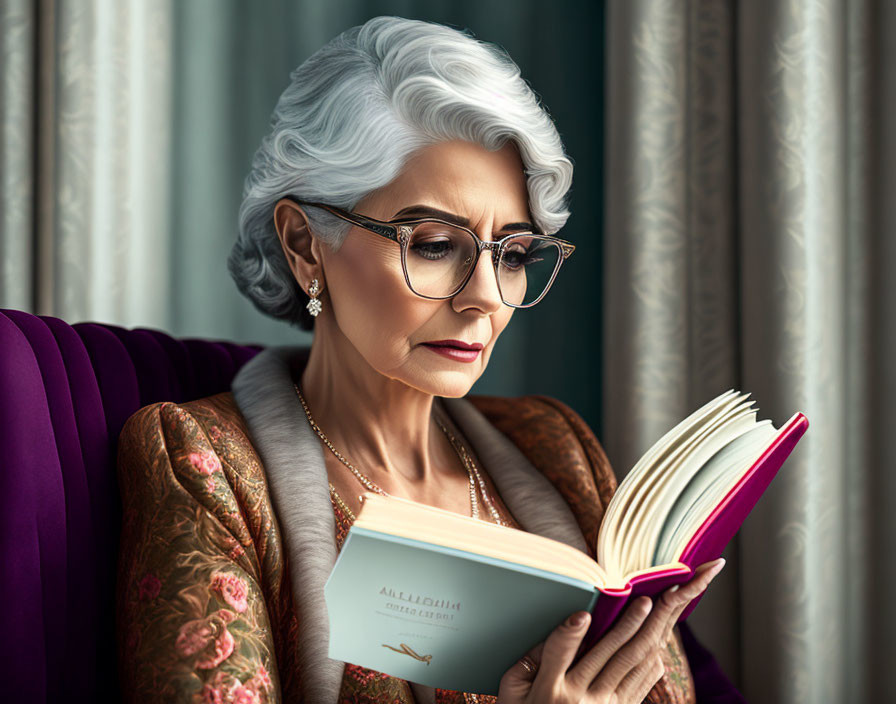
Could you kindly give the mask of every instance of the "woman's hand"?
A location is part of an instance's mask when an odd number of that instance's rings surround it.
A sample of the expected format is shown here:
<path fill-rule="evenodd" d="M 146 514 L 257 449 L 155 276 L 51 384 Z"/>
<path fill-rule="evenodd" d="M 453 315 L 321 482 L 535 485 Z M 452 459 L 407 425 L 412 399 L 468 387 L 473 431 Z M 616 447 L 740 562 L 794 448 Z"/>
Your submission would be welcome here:
<path fill-rule="evenodd" d="M 583 611 L 576 612 L 525 655 L 538 666 L 534 674 L 528 671 L 521 659 L 504 674 L 499 684 L 498 704 L 640 704 L 664 673 L 664 666 L 661 656 L 679 616 L 693 598 L 701 594 L 725 564 L 721 559 L 700 565 L 692 579 L 676 588 L 667 589 L 658 599 L 654 608 L 650 597 L 642 596 L 632 601 L 615 625 L 570 669 L 572 663 L 590 622 L 590 613 Z M 573 625 L 569 621 L 576 616 L 584 616 L 581 624 Z"/>

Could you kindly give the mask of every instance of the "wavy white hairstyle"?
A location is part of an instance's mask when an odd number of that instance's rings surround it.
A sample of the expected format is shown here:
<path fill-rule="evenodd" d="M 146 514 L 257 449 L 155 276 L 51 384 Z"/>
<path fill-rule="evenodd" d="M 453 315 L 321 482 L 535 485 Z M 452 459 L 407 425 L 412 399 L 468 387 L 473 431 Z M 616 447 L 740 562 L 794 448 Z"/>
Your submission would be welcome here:
<path fill-rule="evenodd" d="M 382 15 L 343 32 L 313 54 L 290 74 L 290 83 L 279 98 L 271 118 L 271 130 L 255 154 L 244 187 L 239 216 L 239 235 L 226 264 L 238 287 L 260 311 L 310 331 L 314 321 L 304 308 L 308 297 L 295 280 L 284 257 L 272 218 L 275 204 L 286 194 L 351 210 L 366 195 L 394 180 L 414 151 L 431 144 L 460 138 L 497 151 L 509 140 L 516 142 L 527 178 L 530 212 L 536 226 L 547 235 L 558 231 L 568 219 L 567 196 L 572 180 L 573 167 L 551 118 L 504 49 L 442 24 Z M 319 208 L 305 208 L 313 233 L 334 250 L 338 250 L 351 225 Z"/>

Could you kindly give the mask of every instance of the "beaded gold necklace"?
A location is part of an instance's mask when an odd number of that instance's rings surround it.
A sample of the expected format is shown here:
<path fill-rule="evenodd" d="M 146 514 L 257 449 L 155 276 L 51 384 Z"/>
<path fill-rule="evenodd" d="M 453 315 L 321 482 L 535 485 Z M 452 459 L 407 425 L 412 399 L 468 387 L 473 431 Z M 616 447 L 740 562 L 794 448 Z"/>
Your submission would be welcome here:
<path fill-rule="evenodd" d="M 469 476 L 469 488 L 471 503 L 471 514 L 474 519 L 479 519 L 479 509 L 476 489 L 477 485 L 489 512 L 495 522 L 500 525 L 507 525 L 498 512 L 488 493 L 483 479 L 475 464 L 463 445 L 458 439 L 444 424 L 437 414 L 435 419 L 441 430 L 445 433 L 461 460 Z M 390 495 L 356 468 L 338 452 L 314 420 L 307 403 L 298 386 L 294 382 L 294 387 L 311 426 L 335 456 L 348 467 L 365 488 L 386 496 Z M 341 508 L 347 512 L 353 521 L 354 516 L 348 507 L 340 500 Z M 330 484 L 331 492 L 335 491 L 334 486 Z"/>

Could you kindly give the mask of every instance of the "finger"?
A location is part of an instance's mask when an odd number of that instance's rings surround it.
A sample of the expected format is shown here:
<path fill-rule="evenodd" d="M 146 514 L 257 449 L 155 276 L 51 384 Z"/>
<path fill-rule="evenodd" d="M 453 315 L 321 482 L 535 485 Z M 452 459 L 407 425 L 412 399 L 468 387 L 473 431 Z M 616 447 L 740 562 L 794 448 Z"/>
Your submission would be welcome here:
<path fill-rule="evenodd" d="M 517 666 L 521 668 L 525 673 L 522 677 L 527 680 L 534 680 L 541 663 L 543 650 L 545 645 L 545 641 L 541 641 L 527 652 L 524 657 L 528 657 L 531 662 L 534 663 L 535 668 L 534 672 L 528 670 L 522 663 L 523 662 L 522 658 L 517 662 Z"/>
<path fill-rule="evenodd" d="M 535 647 L 531 649 L 518 660 L 517 660 L 512 669 L 512 676 L 522 681 L 530 682 L 534 680 L 540 665 L 541 653 L 545 644 L 543 641 Z"/>
<path fill-rule="evenodd" d="M 668 619 L 665 625 L 663 641 L 668 641 L 680 615 L 693 599 L 700 595 L 720 572 L 726 563 L 722 557 L 714 561 L 701 564 L 697 569 L 693 577 L 687 582 L 681 585 L 677 585 L 663 592 L 662 599 L 670 606 Z"/>
<path fill-rule="evenodd" d="M 556 680 L 565 675 L 567 670 L 573 661 L 590 622 L 590 614 L 585 611 L 577 611 L 547 636 L 545 640 L 538 671 L 540 675 L 543 671 L 545 677 L 552 681 Z M 577 624 L 572 623 L 572 618 L 578 615 L 584 615 L 584 620 Z"/>
<path fill-rule="evenodd" d="M 642 619 L 635 633 L 629 633 L 623 641 L 615 643 L 611 651 L 604 651 L 594 656 L 597 669 L 576 674 L 577 682 L 590 681 L 599 672 L 598 678 L 603 686 L 602 691 L 609 693 L 615 690 L 621 680 L 642 663 L 651 651 L 664 647 L 671 634 L 671 629 L 680 614 L 691 599 L 703 591 L 724 562 L 719 560 L 699 566 L 689 582 L 666 590 L 653 606 L 646 618 Z M 589 653 L 577 663 L 577 668 L 590 657 Z M 597 651 L 603 644 L 603 639 L 591 651 Z"/>
<path fill-rule="evenodd" d="M 626 676 L 659 651 L 663 644 L 661 639 L 663 634 L 663 628 L 668 617 L 668 611 L 659 613 L 656 609 L 661 608 L 661 600 L 658 600 L 647 618 L 632 638 L 616 651 L 602 669 L 595 680 L 599 685 L 599 692 L 606 696 L 615 691 Z"/>
<path fill-rule="evenodd" d="M 719 572 L 726 562 L 721 558 L 714 561 L 702 564 L 696 569 L 694 574 L 689 581 L 672 587 L 664 591 L 658 600 L 658 607 L 654 610 L 659 613 L 668 614 L 670 622 L 670 630 L 680 614 L 693 598 L 700 595 Z"/>
<path fill-rule="evenodd" d="M 665 673 L 665 667 L 661 657 L 658 655 L 647 658 L 630 672 L 619 684 L 616 690 L 617 700 L 627 702 L 641 702 L 646 698 L 650 691 Z"/>
<path fill-rule="evenodd" d="M 545 642 L 541 641 L 529 651 L 527 654 L 539 667 L 542 659 L 542 654 L 545 646 Z"/>
<path fill-rule="evenodd" d="M 698 594 L 708 587 L 709 583 L 718 575 L 726 563 L 725 559 L 721 557 L 710 562 L 703 563 L 697 567 L 692 578 L 680 587 L 691 586 L 696 588 Z"/>
<path fill-rule="evenodd" d="M 647 597 L 639 597 L 630 603 L 618 621 L 589 651 L 585 653 L 572 669 L 567 672 L 567 679 L 571 686 L 582 691 L 587 689 L 598 673 L 602 673 L 607 663 L 621 647 L 636 634 L 652 609 L 652 601 Z M 608 688 L 608 693 L 614 689 L 616 684 L 629 670 L 625 669 L 612 683 Z"/>
<path fill-rule="evenodd" d="M 666 590 L 656 601 L 650 614 L 632 638 L 616 652 L 602 669 L 598 679 L 602 680 L 605 691 L 614 691 L 621 681 L 626 676 L 653 652 L 665 648 L 671 634 L 671 628 L 686 605 L 707 586 L 714 573 L 710 570 L 701 566 L 692 578 L 678 589 L 674 587 Z"/>
<path fill-rule="evenodd" d="M 544 646 L 544 640 L 528 651 L 511 667 L 504 673 L 499 684 L 499 701 L 524 701 L 531 690 L 538 673 L 538 666 L 541 660 L 541 656 Z M 536 665 L 536 670 L 532 673 L 523 664 L 523 659 L 527 655 Z"/>

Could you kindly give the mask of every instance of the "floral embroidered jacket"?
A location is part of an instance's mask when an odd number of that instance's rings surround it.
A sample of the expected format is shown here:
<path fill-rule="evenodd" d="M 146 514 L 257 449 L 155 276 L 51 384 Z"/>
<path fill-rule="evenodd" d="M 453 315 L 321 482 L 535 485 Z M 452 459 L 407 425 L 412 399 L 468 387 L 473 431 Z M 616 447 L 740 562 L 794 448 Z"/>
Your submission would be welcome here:
<path fill-rule="evenodd" d="M 295 602 L 284 535 L 269 492 L 268 479 L 245 419 L 231 391 L 187 403 L 158 402 L 140 409 L 126 422 L 119 440 L 118 472 L 123 504 L 123 515 L 116 610 L 120 672 L 124 698 L 127 702 L 310 702 L 317 698 L 307 694 L 299 640 L 303 621 Z M 615 477 L 596 438 L 579 416 L 560 401 L 540 395 L 517 398 L 475 397 L 467 398 L 498 431 L 509 437 L 562 496 L 572 513 L 592 556 L 603 511 L 616 488 Z M 417 702 L 407 681 L 353 665 L 345 667 L 338 702 Z M 696 701 L 694 685 L 677 626 L 664 654 L 666 672 L 645 701 L 674 704 Z M 473 701 L 460 692 L 435 689 L 435 702 Z M 495 702 L 495 697 L 479 696 L 479 702 Z"/>

